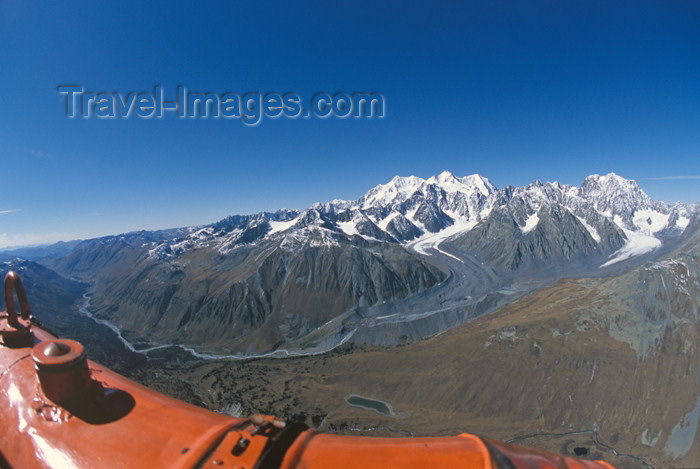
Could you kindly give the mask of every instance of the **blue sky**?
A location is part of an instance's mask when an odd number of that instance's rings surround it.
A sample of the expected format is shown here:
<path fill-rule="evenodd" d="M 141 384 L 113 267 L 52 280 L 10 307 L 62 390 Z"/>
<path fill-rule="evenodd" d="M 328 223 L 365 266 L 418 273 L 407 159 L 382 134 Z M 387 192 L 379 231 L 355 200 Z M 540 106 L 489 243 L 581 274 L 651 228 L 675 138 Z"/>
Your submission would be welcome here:
<path fill-rule="evenodd" d="M 637 181 L 651 197 L 668 201 L 700 202 L 700 3 L 693 1 L 612 1 L 262 2 L 50 2 L 4 0 L 0 2 L 0 149 L 1 164 L 0 247 L 214 222 L 228 215 L 306 206 L 335 198 L 353 199 L 395 175 L 428 177 L 447 169 L 460 176 L 479 172 L 498 186 L 527 184 L 536 179 L 579 185 L 587 174 L 614 172 Z M 68 119 L 58 85 L 79 85 L 87 91 L 117 93 L 150 92 L 159 84 L 171 99 L 180 85 L 202 93 L 295 92 L 307 103 L 317 92 L 378 92 L 385 98 L 386 113 L 383 119 L 293 118 L 264 119 L 255 127 L 230 119 L 181 119 L 173 114 L 162 118 Z"/>

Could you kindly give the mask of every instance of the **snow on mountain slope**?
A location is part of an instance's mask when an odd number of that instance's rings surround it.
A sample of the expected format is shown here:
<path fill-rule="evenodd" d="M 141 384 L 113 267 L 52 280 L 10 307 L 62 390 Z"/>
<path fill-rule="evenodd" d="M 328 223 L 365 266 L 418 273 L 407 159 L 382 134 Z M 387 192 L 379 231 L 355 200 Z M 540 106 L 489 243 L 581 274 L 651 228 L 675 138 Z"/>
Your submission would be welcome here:
<path fill-rule="evenodd" d="M 446 255 L 461 261 L 459 258 L 440 249 L 439 246 L 442 242 L 452 237 L 470 230 L 475 224 L 457 218 L 453 225 L 436 233 L 429 233 L 408 244 L 416 251 L 425 255 L 430 255 L 429 249 L 434 249 Z"/>
<path fill-rule="evenodd" d="M 631 216 L 636 210 L 653 207 L 654 203 L 642 190 L 635 181 L 623 178 L 613 173 L 604 176 L 594 175 L 586 177 L 578 192 L 581 198 L 593 204 L 596 210 L 610 216 L 619 215 L 625 217 Z"/>
<path fill-rule="evenodd" d="M 523 233 L 527 233 L 535 229 L 539 222 L 539 217 L 537 213 L 533 213 L 533 214 L 529 216 L 525 223 L 525 225 L 521 227 L 521 229 Z"/>
<path fill-rule="evenodd" d="M 613 174 L 587 176 L 580 187 L 551 182 L 543 183 L 536 181 L 527 186 L 498 189 L 487 179 L 477 174 L 458 178 L 447 170 L 426 179 L 414 176 L 392 178 L 388 183 L 377 185 L 356 201 L 336 200 L 325 203 L 317 203 L 302 212 L 288 210 L 254 215 L 230 217 L 210 226 L 195 230 L 185 239 L 160 243 L 152 247 L 149 255 L 161 257 L 175 256 L 187 249 L 208 246 L 218 249 L 222 255 L 237 247 L 276 237 L 293 235 L 284 245 L 303 245 L 305 234 L 327 232 L 319 238 L 335 243 L 336 236 L 360 237 L 369 242 L 385 242 L 405 245 L 422 254 L 429 255 L 432 249 L 448 254 L 438 246 L 445 241 L 468 232 L 481 223 L 504 211 L 510 214 L 501 220 L 513 219 L 522 237 L 531 235 L 540 223 L 543 209 L 550 213 L 552 207 L 560 207 L 573 215 L 585 230 L 593 243 L 615 245 L 614 239 L 626 239 L 626 243 L 610 256 L 603 267 L 660 247 L 665 236 L 678 234 L 686 228 L 697 209 L 683 204 L 669 205 L 663 202 L 651 200 L 635 182 Z"/>
<path fill-rule="evenodd" d="M 601 237 L 596 228 L 592 226 L 584 219 L 580 217 L 577 217 L 577 218 L 587 230 L 591 236 L 597 243 L 601 243 Z"/>
<path fill-rule="evenodd" d="M 413 176 L 405 177 L 396 176 L 386 184 L 380 184 L 366 193 L 359 201 L 363 209 L 379 206 L 385 206 L 391 203 L 401 202 L 405 200 L 418 190 L 425 181 L 418 177 Z"/>
<path fill-rule="evenodd" d="M 285 231 L 293 226 L 297 222 L 297 218 L 286 221 L 270 221 L 271 230 L 267 233 L 270 235 L 279 232 Z"/>
<path fill-rule="evenodd" d="M 628 230 L 624 230 L 624 232 L 627 237 L 628 241 L 624 246 L 614 253 L 612 254 L 610 259 L 601 265 L 601 267 L 605 267 L 630 258 L 644 254 L 661 247 L 662 243 L 660 240 L 650 235 L 640 232 L 636 232 Z"/>

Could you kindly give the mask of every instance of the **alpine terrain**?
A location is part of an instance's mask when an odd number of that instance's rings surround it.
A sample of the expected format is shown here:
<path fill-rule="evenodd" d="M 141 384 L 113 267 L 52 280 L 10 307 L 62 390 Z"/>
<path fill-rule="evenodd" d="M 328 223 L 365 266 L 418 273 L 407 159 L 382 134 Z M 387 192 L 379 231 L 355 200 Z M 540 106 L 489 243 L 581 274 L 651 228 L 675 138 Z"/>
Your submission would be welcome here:
<path fill-rule="evenodd" d="M 75 246 L 69 254 L 46 262 L 58 273 L 92 283 L 91 311 L 118 326 L 129 340 L 150 345 L 181 344 L 221 354 L 256 355 L 277 351 L 281 354 L 325 351 L 346 342 L 391 346 L 426 338 L 480 316 L 527 293 L 568 276 L 608 276 L 656 258 L 678 246 L 699 207 L 653 201 L 634 182 L 613 174 L 588 176 L 580 187 L 536 182 L 526 187 L 498 189 L 479 174 L 460 178 L 446 172 L 430 178 L 398 177 L 374 188 L 356 201 L 337 200 L 316 204 L 303 211 L 288 210 L 230 217 L 208 226 L 157 232 L 140 232 L 85 241 Z"/>
<path fill-rule="evenodd" d="M 536 181 L 525 187 L 497 188 L 481 175 L 461 177 L 445 172 L 429 178 L 397 177 L 353 201 L 334 200 L 305 209 L 232 216 L 211 225 L 104 237 L 34 253 L 32 261 L 14 260 L 3 267 L 19 269 L 38 311 L 50 309 L 47 295 L 59 288 L 56 318 L 46 314 L 39 318 L 65 336 L 85 335 L 99 349 L 98 332 L 84 323 L 100 325 L 105 358 L 139 381 L 183 399 L 224 412 L 247 415 L 257 412 L 304 420 L 326 431 L 392 435 L 440 435 L 464 431 L 577 456 L 605 459 L 622 468 L 700 467 L 700 206 L 652 201 L 635 182 L 613 174 L 588 176 L 579 187 Z M 67 305 L 78 299 L 81 315 Z"/>

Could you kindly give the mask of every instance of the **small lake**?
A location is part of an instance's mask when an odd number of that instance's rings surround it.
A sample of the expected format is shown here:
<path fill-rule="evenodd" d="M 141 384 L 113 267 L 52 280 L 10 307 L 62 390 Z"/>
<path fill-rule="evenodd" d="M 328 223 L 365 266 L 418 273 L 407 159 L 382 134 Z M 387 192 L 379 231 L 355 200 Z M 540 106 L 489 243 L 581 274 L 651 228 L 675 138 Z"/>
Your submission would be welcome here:
<path fill-rule="evenodd" d="M 366 409 L 375 411 L 383 415 L 390 416 L 395 416 L 391 405 L 382 401 L 352 394 L 354 395 L 345 396 L 345 400 L 349 405 Z"/>

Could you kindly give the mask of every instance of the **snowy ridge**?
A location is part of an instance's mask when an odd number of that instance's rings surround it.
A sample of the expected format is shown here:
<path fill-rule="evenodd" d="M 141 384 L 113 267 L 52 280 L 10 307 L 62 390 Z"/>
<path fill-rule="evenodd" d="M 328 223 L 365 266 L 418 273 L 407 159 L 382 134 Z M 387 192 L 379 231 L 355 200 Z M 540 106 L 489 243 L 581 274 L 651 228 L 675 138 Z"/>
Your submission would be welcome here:
<path fill-rule="evenodd" d="M 576 217 L 582 224 L 586 229 L 594 240 L 598 243 L 602 242 L 601 241 L 601 237 L 596 228 L 592 226 L 584 219 L 580 217 Z"/>
<path fill-rule="evenodd" d="M 418 190 L 425 181 L 422 179 L 414 176 L 404 177 L 396 176 L 386 184 L 381 184 L 372 189 L 360 199 L 362 204 L 362 208 L 366 209 L 376 206 L 388 205 L 390 203 L 398 201 L 400 202 L 405 200 Z"/>
<path fill-rule="evenodd" d="M 605 266 L 646 253 L 661 246 L 665 235 L 681 233 L 697 213 L 697 206 L 673 205 L 651 200 L 633 180 L 625 179 L 613 173 L 587 176 L 580 187 L 536 181 L 526 187 L 498 189 L 487 179 L 477 174 L 458 178 L 446 170 L 427 179 L 414 176 L 392 178 L 388 183 L 376 186 L 355 201 L 337 200 L 315 204 L 301 212 L 285 209 L 272 213 L 230 217 L 212 225 L 191 231 L 185 238 L 159 243 L 149 248 L 149 257 L 164 259 L 177 257 L 191 249 L 203 247 L 217 249 L 223 256 L 234 249 L 268 240 L 280 239 L 283 249 L 312 245 L 336 246 L 341 237 L 351 242 L 358 237 L 368 242 L 385 242 L 403 245 L 427 256 L 432 249 L 447 254 L 440 246 L 444 241 L 466 233 L 498 213 L 508 213 L 522 237 L 535 236 L 543 213 L 550 213 L 553 207 L 559 207 L 573 215 L 592 242 L 600 244 L 615 229 L 627 242 L 605 262 Z"/>

